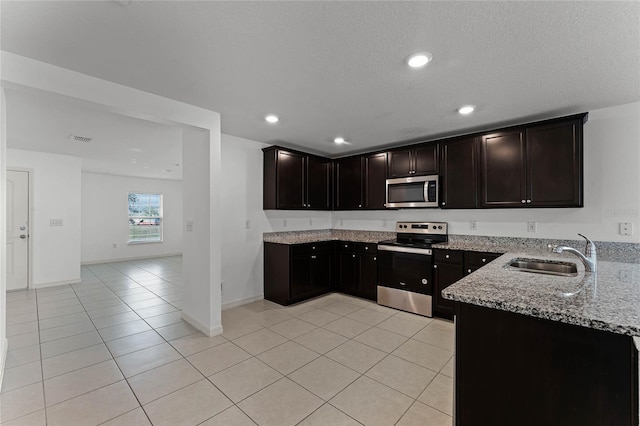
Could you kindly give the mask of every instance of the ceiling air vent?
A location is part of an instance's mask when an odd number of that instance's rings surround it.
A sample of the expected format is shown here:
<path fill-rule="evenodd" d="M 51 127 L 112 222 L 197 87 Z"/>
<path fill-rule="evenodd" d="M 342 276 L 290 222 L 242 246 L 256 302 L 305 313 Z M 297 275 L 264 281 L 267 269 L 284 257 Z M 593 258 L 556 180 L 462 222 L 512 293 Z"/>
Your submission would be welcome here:
<path fill-rule="evenodd" d="M 69 140 L 79 142 L 83 142 L 87 143 L 91 142 L 93 138 L 74 135 L 70 135 L 69 138 Z"/>

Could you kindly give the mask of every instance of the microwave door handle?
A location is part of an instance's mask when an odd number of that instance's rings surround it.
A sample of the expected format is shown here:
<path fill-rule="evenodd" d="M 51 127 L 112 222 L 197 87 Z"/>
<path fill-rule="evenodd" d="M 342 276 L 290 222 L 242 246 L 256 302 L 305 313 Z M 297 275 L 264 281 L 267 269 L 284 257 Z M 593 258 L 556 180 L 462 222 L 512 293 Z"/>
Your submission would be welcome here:
<path fill-rule="evenodd" d="M 423 190 L 424 202 L 428 202 L 429 200 L 428 192 L 429 186 L 429 180 L 425 180 L 424 183 Z"/>

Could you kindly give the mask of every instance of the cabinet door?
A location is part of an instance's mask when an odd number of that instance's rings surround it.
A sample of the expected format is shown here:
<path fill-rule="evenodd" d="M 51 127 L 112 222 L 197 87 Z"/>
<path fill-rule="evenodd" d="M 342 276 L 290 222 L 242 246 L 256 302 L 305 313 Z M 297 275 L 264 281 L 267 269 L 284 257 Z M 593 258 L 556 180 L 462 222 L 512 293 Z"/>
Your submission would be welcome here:
<path fill-rule="evenodd" d="M 333 252 L 329 251 L 323 251 L 311 255 L 311 276 L 313 289 L 320 294 L 330 291 L 332 286 L 333 256 Z"/>
<path fill-rule="evenodd" d="M 413 175 L 419 175 L 438 174 L 438 144 L 434 143 L 418 147 L 413 152 Z"/>
<path fill-rule="evenodd" d="M 478 178 L 478 169 L 477 165 L 478 161 L 477 142 L 477 138 L 466 138 L 445 143 L 442 148 L 442 161 L 441 168 L 443 177 L 442 182 L 442 193 L 441 208 L 477 208 Z"/>
<path fill-rule="evenodd" d="M 434 290 L 433 299 L 434 313 L 441 317 L 452 319 L 453 315 L 453 302 L 442 297 L 441 291 L 465 276 L 463 264 L 451 263 L 439 263 L 434 266 Z"/>
<path fill-rule="evenodd" d="M 336 165 L 336 200 L 335 207 L 342 210 L 349 209 L 357 209 L 362 207 L 362 203 L 361 194 L 362 190 L 361 167 L 361 157 L 350 157 L 337 160 Z"/>
<path fill-rule="evenodd" d="M 342 292 L 355 295 L 357 292 L 357 274 L 358 256 L 355 251 L 341 251 L 338 252 L 338 266 L 337 271 L 338 275 L 337 280 L 338 290 Z"/>
<path fill-rule="evenodd" d="M 364 176 L 364 183 L 363 187 L 364 197 L 364 208 L 371 209 L 385 209 L 386 197 L 386 153 L 380 153 L 363 157 Z"/>
<path fill-rule="evenodd" d="M 481 150 L 482 180 L 481 203 L 483 207 L 522 207 L 526 202 L 526 189 L 525 180 L 526 158 L 524 135 L 523 131 L 510 131 L 491 134 L 483 136 Z"/>
<path fill-rule="evenodd" d="M 311 257 L 316 254 L 301 254 L 291 256 L 291 269 L 290 292 L 290 300 L 294 302 L 310 296 L 309 295 L 314 292 L 314 286 L 311 277 Z"/>
<path fill-rule="evenodd" d="M 327 210 L 331 209 L 331 160 L 320 157 L 307 156 L 307 196 L 306 207 L 318 210 Z"/>
<path fill-rule="evenodd" d="M 528 156 L 529 160 L 527 164 L 528 191 L 529 195 L 527 201 L 531 206 L 542 207 L 582 207 L 583 203 L 582 198 L 582 127 L 580 119 L 574 121 L 527 129 L 526 136 Z"/>
<path fill-rule="evenodd" d="M 377 300 L 377 254 L 360 254 L 358 265 L 359 269 L 358 280 L 358 296 L 375 301 Z"/>
<path fill-rule="evenodd" d="M 297 209 L 304 208 L 304 186 L 305 164 L 305 156 L 301 154 L 290 152 L 278 150 L 277 167 L 277 209 Z"/>
<path fill-rule="evenodd" d="M 388 170 L 388 176 L 389 178 L 413 176 L 413 162 L 412 151 L 407 149 L 407 150 L 390 151 L 388 154 L 389 161 Z"/>

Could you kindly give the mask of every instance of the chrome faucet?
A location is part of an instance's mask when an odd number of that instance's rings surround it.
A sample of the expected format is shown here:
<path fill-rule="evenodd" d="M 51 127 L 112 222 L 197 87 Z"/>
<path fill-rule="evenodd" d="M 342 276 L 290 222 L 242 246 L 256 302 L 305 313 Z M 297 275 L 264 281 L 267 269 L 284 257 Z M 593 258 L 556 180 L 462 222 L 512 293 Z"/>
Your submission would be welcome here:
<path fill-rule="evenodd" d="M 587 241 L 585 249 L 585 254 L 574 248 L 566 246 L 561 246 L 549 244 L 548 247 L 554 253 L 570 252 L 580 258 L 585 267 L 585 271 L 595 273 L 597 269 L 596 267 L 597 261 L 596 251 L 596 247 L 592 240 L 581 234 L 577 234 L 582 237 Z"/>

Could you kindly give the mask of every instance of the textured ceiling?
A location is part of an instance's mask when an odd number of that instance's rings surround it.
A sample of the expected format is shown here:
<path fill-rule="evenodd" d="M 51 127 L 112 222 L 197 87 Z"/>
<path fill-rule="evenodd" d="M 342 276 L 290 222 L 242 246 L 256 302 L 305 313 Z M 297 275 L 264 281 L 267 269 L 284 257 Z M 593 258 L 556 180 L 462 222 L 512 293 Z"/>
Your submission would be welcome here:
<path fill-rule="evenodd" d="M 376 148 L 421 137 L 432 138 L 579 112 L 640 100 L 640 2 L 306 2 L 144 2 L 134 0 L 125 4 L 116 1 L 28 2 L 1 1 L 1 49 L 222 113 L 222 132 L 258 141 L 301 147 L 334 156 Z M 433 53 L 434 61 L 422 70 L 409 69 L 404 62 L 408 54 L 425 49 Z M 477 105 L 476 113 L 463 118 L 454 111 L 463 104 Z M 281 116 L 280 124 L 268 125 L 262 117 L 269 112 Z M 339 147 L 331 142 L 337 134 L 352 142 Z"/>
<path fill-rule="evenodd" d="M 182 176 L 182 160 L 182 133 L 180 128 L 173 127 L 99 110 L 69 99 L 36 91 L 22 91 L 6 90 L 7 108 L 7 144 L 9 148 L 43 152 L 82 157 L 82 171 L 119 175 L 180 180 Z M 90 143 L 69 141 L 70 135 L 94 138 Z"/>

